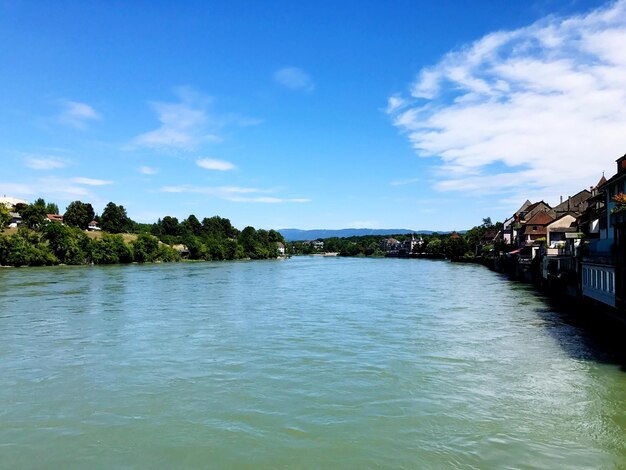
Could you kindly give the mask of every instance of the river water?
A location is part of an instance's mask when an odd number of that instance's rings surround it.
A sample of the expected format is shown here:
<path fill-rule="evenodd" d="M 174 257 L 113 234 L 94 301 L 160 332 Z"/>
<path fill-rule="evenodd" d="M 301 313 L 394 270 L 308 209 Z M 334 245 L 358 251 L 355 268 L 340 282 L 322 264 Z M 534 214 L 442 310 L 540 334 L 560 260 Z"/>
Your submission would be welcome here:
<path fill-rule="evenodd" d="M 478 266 L 423 260 L 302 257 L 279 261 L 11 269 L 0 270 L 0 467 L 5 468 L 427 468 L 626 468 L 626 371 L 610 350 L 528 288 Z"/>

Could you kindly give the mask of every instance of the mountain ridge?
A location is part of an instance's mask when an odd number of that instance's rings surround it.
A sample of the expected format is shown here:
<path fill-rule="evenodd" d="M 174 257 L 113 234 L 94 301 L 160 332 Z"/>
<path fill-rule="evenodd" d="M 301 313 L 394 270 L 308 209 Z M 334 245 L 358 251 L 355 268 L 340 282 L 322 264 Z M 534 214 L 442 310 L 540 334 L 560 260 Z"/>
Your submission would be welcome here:
<path fill-rule="evenodd" d="M 343 238 L 355 236 L 378 235 L 378 236 L 389 235 L 419 234 L 428 235 L 435 233 L 450 233 L 447 231 L 439 232 L 428 230 L 391 229 L 346 228 L 344 229 L 318 229 L 304 230 L 292 228 L 277 229 L 282 234 L 286 241 L 300 241 L 320 239 L 335 237 Z"/>

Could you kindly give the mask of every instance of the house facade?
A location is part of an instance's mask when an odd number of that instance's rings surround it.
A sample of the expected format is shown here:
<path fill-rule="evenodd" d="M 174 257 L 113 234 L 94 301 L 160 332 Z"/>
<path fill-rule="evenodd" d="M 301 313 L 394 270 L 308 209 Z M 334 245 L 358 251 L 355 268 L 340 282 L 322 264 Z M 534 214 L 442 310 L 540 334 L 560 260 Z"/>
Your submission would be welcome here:
<path fill-rule="evenodd" d="M 589 241 L 588 250 L 581 263 L 582 271 L 582 295 L 613 307 L 624 309 L 626 303 L 626 204 L 623 204 L 626 187 L 626 155 L 616 160 L 617 166 L 617 173 L 597 189 L 603 196 L 605 210 L 601 211 L 596 214 L 602 217 L 598 222 L 598 237 Z M 595 228 L 592 222 L 589 227 Z"/>

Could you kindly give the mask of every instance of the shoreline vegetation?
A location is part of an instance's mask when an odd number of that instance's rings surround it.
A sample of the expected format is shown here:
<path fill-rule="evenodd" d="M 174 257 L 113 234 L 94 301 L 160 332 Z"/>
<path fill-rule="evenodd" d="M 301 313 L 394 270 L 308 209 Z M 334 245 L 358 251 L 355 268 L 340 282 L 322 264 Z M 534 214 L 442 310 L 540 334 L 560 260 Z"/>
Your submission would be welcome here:
<path fill-rule="evenodd" d="M 157 262 L 176 262 L 184 259 L 209 261 L 251 259 L 275 259 L 280 256 L 279 247 L 286 243 L 279 231 L 258 229 L 249 226 L 241 230 L 236 229 L 228 219 L 217 216 L 205 218 L 201 221 L 193 214 L 181 222 L 175 217 L 166 216 L 152 224 L 142 224 L 134 222 L 128 217 L 124 208 L 111 202 L 106 207 L 101 216 L 95 216 L 91 204 L 75 201 L 70 204 L 62 218 L 63 222 L 49 220 L 50 209 L 56 209 L 56 204 L 47 204 L 42 198 L 31 204 L 19 204 L 10 210 L 0 204 L 0 266 L 94 265 Z M 21 215 L 21 223 L 18 228 L 8 228 L 11 212 Z M 94 226 L 93 221 L 103 230 L 86 231 L 88 226 Z"/>

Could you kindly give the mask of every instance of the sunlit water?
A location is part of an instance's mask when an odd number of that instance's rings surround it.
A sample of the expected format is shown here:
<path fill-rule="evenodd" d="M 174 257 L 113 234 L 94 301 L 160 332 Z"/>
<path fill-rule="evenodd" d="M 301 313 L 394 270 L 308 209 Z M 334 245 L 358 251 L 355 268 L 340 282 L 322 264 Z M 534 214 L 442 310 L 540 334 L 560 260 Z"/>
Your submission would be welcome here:
<path fill-rule="evenodd" d="M 0 468 L 511 468 L 626 468 L 626 373 L 619 363 L 537 294 L 481 267 L 423 260 L 306 258 L 283 261 L 9 269 L 0 269 Z"/>

